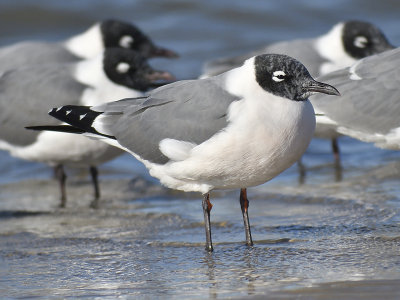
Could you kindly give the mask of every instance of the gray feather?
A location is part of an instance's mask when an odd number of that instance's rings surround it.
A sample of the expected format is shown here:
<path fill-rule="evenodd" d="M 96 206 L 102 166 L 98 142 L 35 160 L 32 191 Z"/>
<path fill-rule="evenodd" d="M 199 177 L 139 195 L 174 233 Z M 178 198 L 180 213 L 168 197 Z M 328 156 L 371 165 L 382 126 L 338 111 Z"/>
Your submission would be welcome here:
<path fill-rule="evenodd" d="M 22 42 L 4 47 L 0 49 L 0 70 L 9 70 L 18 67 L 23 67 L 34 64 L 58 63 L 69 62 L 74 62 L 79 60 L 79 58 L 70 52 L 60 43 L 32 42 Z"/>
<path fill-rule="evenodd" d="M 325 95 L 321 94 L 310 97 L 310 99 L 315 108 L 320 111 L 340 125 L 372 134 L 377 133 L 384 134 L 395 128 L 400 127 L 400 95 L 399 91 L 400 75 L 400 48 L 362 59 L 353 69 L 362 80 L 351 80 L 350 68 L 343 69 L 318 78 L 318 80 L 328 83 L 336 87 L 340 92 L 342 96 L 334 99 L 329 99 Z"/>
<path fill-rule="evenodd" d="M 5 72 L 0 78 L 0 139 L 16 145 L 25 145 L 29 144 L 35 140 L 38 132 L 25 130 L 24 126 L 44 125 L 42 124 L 55 125 L 60 123 L 58 121 L 48 116 L 47 112 L 53 107 L 65 104 L 79 104 L 80 97 L 82 92 L 86 87 L 73 79 L 71 75 L 71 65 L 48 65 L 17 69 Z"/>
<path fill-rule="evenodd" d="M 116 137 L 120 144 L 147 160 L 158 163 L 164 163 L 169 160 L 159 151 L 159 142 L 166 138 L 175 139 L 199 144 L 208 139 L 227 125 L 226 115 L 229 105 L 233 102 L 240 99 L 223 90 L 224 76 L 220 76 L 216 78 L 193 81 L 189 80 L 177 82 L 157 89 L 151 92 L 147 98 L 121 100 L 111 104 L 107 104 L 105 112 L 109 119 L 104 121 L 109 125 L 109 133 Z M 117 107 L 122 110 L 122 114 L 116 114 Z"/>

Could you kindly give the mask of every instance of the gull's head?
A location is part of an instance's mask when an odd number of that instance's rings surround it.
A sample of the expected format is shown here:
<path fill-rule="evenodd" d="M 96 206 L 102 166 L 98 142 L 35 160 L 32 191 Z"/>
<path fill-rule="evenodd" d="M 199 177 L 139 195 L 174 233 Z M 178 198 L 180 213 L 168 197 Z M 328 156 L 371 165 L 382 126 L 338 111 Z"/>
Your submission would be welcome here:
<path fill-rule="evenodd" d="M 386 37 L 381 30 L 372 24 L 367 22 L 357 21 L 348 21 L 343 23 L 342 36 L 342 40 L 343 46 L 347 54 L 356 59 L 360 59 L 365 57 L 383 52 L 395 48 L 389 42 Z"/>
<path fill-rule="evenodd" d="M 341 95 L 333 86 L 316 81 L 312 78 L 305 66 L 294 58 L 285 55 L 273 54 L 264 54 L 256 56 L 254 60 L 256 81 L 265 91 L 281 97 L 296 101 L 306 101 L 310 95 L 317 93 L 322 93 L 332 95 Z"/>
<path fill-rule="evenodd" d="M 100 29 L 102 34 L 104 46 L 106 48 L 116 47 L 134 50 L 139 52 L 146 58 L 159 56 L 162 57 L 173 58 L 178 56 L 175 52 L 155 45 L 148 36 L 147 36 L 135 26 L 129 23 L 124 22 L 117 20 L 106 20 L 100 23 Z"/>
<path fill-rule="evenodd" d="M 103 68 L 107 78 L 116 84 L 144 92 L 153 87 L 160 86 L 175 80 L 175 77 L 171 74 L 167 72 L 154 70 L 148 63 L 146 58 L 139 53 L 135 51 L 127 49 L 115 48 L 108 48 L 104 51 L 103 64 Z"/>

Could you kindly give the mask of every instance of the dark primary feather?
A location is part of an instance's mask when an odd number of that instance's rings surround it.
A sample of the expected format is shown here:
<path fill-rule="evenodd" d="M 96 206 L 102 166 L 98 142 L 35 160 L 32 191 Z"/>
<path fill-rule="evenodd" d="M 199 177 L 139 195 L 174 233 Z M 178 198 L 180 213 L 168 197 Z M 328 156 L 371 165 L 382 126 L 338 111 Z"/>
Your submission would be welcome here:
<path fill-rule="evenodd" d="M 69 129 L 73 133 L 81 133 L 86 132 L 95 134 L 115 139 L 115 137 L 98 132 L 92 125 L 94 121 L 103 112 L 98 112 L 91 109 L 90 107 L 86 106 L 67 105 L 57 108 L 53 108 L 48 114 L 59 120 L 67 123 L 71 125 L 73 129 Z M 37 127 L 32 127 L 29 129 L 37 129 Z M 58 131 L 53 128 L 52 131 Z M 62 131 L 65 132 L 65 130 Z"/>
<path fill-rule="evenodd" d="M 86 132 L 85 130 L 68 125 L 58 125 L 50 126 L 43 125 L 45 126 L 26 126 L 25 128 L 30 130 L 43 131 L 52 131 L 70 133 L 81 134 Z"/>

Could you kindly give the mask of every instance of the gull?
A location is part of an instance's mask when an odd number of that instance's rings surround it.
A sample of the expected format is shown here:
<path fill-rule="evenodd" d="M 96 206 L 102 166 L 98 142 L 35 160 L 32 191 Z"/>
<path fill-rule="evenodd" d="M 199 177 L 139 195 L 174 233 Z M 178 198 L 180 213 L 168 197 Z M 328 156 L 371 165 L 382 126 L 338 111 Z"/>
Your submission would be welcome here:
<path fill-rule="evenodd" d="M 312 97 L 312 102 L 315 108 L 317 115 L 316 119 L 320 129 L 325 131 L 334 136 L 345 135 L 367 142 L 371 142 L 382 148 L 400 150 L 400 92 L 399 88 L 400 78 L 399 70 L 400 62 L 400 48 L 388 51 L 362 59 L 350 67 L 319 77 L 341 89 L 342 96 L 335 105 L 331 105 L 327 98 L 316 95 Z"/>
<path fill-rule="evenodd" d="M 340 22 L 333 26 L 330 31 L 323 35 L 313 38 L 284 41 L 271 44 L 250 53 L 234 57 L 222 58 L 212 61 L 206 63 L 201 77 L 205 77 L 218 74 L 240 65 L 249 57 L 259 54 L 266 53 L 279 53 L 291 56 L 302 62 L 307 68 L 312 76 L 316 77 L 350 66 L 360 59 L 365 57 L 383 52 L 394 48 L 389 42 L 382 31 L 371 23 L 355 20 Z M 340 157 L 337 136 L 318 128 L 320 126 L 317 118 L 315 137 L 319 138 L 330 139 L 336 165 L 340 166 Z"/>
<path fill-rule="evenodd" d="M 0 48 L 0 70 L 6 70 L 18 67 L 23 67 L 32 64 L 75 62 L 84 59 L 89 59 L 94 57 L 101 53 L 105 48 L 121 48 L 134 50 L 140 52 L 144 57 L 148 58 L 158 56 L 172 58 L 178 56 L 175 52 L 155 45 L 148 37 L 135 26 L 129 23 L 111 19 L 100 22 L 97 22 L 84 32 L 61 42 L 27 41 L 20 42 Z"/>
<path fill-rule="evenodd" d="M 23 128 L 30 124 L 40 124 L 49 118 L 45 111 L 54 106 L 65 103 L 85 105 L 94 105 L 105 102 L 109 99 L 118 99 L 122 97 L 135 97 L 140 96 L 152 86 L 159 86 L 163 81 L 173 79 L 172 74 L 153 70 L 139 53 L 132 50 L 117 48 L 107 48 L 103 53 L 92 59 L 82 61 L 75 63 L 32 65 L 22 68 L 11 69 L 3 73 L 0 77 L 0 149 L 8 151 L 11 155 L 22 159 L 46 163 L 55 167 L 55 174 L 59 181 L 61 192 L 61 207 L 65 207 L 66 203 L 65 182 L 66 176 L 62 165 L 89 167 L 95 189 L 95 201 L 93 205 L 97 205 L 100 194 L 97 181 L 97 170 L 96 166 L 119 155 L 121 151 L 98 141 L 91 140 L 83 136 L 79 137 L 64 133 L 27 131 Z M 59 125 L 59 122 L 53 122 L 49 125 Z"/>
<path fill-rule="evenodd" d="M 212 206 L 209 196 L 210 191 L 217 189 L 229 189 L 259 185 L 272 179 L 299 159 L 306 149 L 313 135 L 315 124 L 314 110 L 307 97 L 315 93 L 323 93 L 331 95 L 339 95 L 338 91 L 330 85 L 315 81 L 304 66 L 296 60 L 285 55 L 268 54 L 250 58 L 240 67 L 217 76 L 204 79 L 179 81 L 153 90 L 145 97 L 116 101 L 97 106 L 75 106 L 67 105 L 50 110 L 50 115 L 72 126 L 66 128 L 62 127 L 49 129 L 88 134 L 97 137 L 130 153 L 145 165 L 151 175 L 159 179 L 162 184 L 170 188 L 188 192 L 201 192 L 204 197 L 202 203 L 205 224 L 206 240 L 206 250 L 213 251 L 211 235 L 210 214 Z M 248 200 L 241 197 L 240 201 L 245 229 L 247 245 L 253 245 L 248 214 Z"/>

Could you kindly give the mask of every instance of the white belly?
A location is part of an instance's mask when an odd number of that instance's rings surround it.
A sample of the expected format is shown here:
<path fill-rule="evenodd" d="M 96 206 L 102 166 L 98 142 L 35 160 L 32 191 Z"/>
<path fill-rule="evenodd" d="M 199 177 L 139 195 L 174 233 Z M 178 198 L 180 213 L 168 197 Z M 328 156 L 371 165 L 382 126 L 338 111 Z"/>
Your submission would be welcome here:
<path fill-rule="evenodd" d="M 218 133 L 205 142 L 192 148 L 186 159 L 176 162 L 171 162 L 163 166 L 146 164 L 149 168 L 152 175 L 160 179 L 162 183 L 169 187 L 186 191 L 197 191 L 205 193 L 212 189 L 224 189 L 248 187 L 261 184 L 273 178 L 297 161 L 306 150 L 314 132 L 315 126 L 314 110 L 309 102 L 297 102 L 284 99 L 277 99 L 280 103 L 273 104 L 269 103 L 256 109 L 253 105 L 249 107 L 242 100 L 234 103 L 230 115 L 230 124 L 225 130 Z"/>
<path fill-rule="evenodd" d="M 34 143 L 28 146 L 22 147 L 15 146 L 10 149 L 11 155 L 28 160 L 46 163 L 50 165 L 63 164 L 80 167 L 93 166 L 103 163 L 118 156 L 123 153 L 123 151 L 98 140 L 93 140 L 85 136 L 67 133 L 44 131 L 38 137 Z"/>

